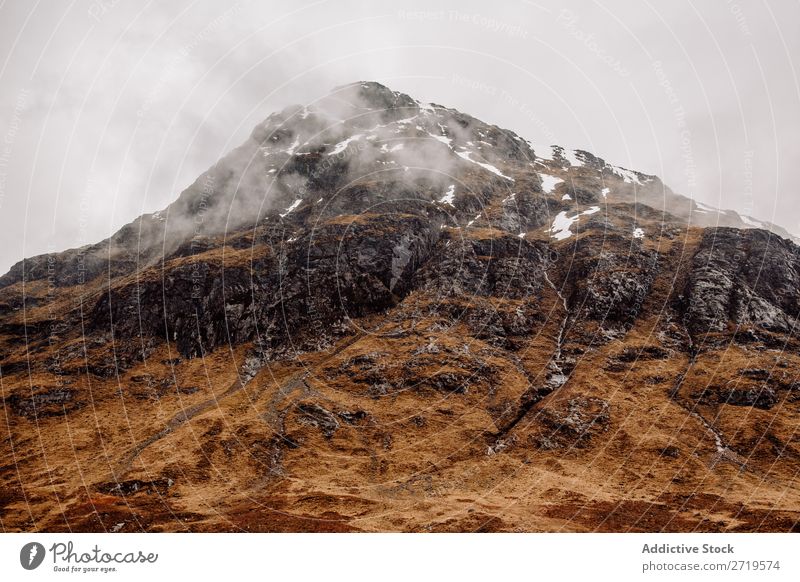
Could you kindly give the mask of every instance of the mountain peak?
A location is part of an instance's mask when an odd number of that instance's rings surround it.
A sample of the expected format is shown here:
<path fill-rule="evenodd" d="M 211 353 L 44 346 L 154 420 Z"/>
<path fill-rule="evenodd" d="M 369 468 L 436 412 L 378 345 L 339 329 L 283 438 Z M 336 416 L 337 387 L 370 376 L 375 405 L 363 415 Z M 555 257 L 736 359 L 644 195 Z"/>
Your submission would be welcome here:
<path fill-rule="evenodd" d="M 657 177 L 616 166 L 589 152 L 533 144 L 514 133 L 452 109 L 423 104 L 374 82 L 342 86 L 320 101 L 273 114 L 242 144 L 204 173 L 164 211 L 140 217 L 106 241 L 71 251 L 25 260 L 0 280 L 0 371 L 6 454 L 23 461 L 0 466 L 2 528 L 81 531 L 198 530 L 477 531 L 731 529 L 786 531 L 797 527 L 796 440 L 800 379 L 800 248 L 762 228 L 746 229 L 740 215 L 705 207 L 669 190 Z M 53 459 L 69 459 L 72 465 L 54 469 Z M 701 515 L 697 502 L 714 508 Z"/>

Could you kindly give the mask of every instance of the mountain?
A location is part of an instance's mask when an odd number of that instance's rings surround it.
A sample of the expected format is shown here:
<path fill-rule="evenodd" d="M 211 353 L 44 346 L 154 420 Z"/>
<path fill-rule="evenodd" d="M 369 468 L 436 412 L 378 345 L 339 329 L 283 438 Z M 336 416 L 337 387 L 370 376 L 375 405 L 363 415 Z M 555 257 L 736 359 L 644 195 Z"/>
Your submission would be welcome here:
<path fill-rule="evenodd" d="M 800 341 L 800 249 L 784 230 L 737 214 L 708 208 L 671 191 L 659 178 L 609 164 L 589 152 L 533 145 L 518 135 L 437 104 L 425 104 L 373 82 L 342 86 L 312 105 L 287 108 L 256 126 L 249 139 L 203 174 L 165 210 L 138 218 L 103 243 L 23 261 L 0 279 L 0 382 L 3 411 L 0 523 L 8 531 L 798 531 L 800 493 L 794 485 L 800 452 Z"/>

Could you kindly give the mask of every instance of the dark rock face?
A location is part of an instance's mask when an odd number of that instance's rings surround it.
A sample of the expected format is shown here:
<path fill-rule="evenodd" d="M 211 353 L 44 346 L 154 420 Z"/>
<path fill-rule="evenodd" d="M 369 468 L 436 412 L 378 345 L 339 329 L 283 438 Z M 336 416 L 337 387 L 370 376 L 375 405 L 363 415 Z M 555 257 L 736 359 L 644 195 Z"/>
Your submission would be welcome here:
<path fill-rule="evenodd" d="M 121 497 L 131 496 L 140 493 L 162 496 L 167 494 L 168 490 L 174 485 L 174 481 L 169 478 L 161 478 L 150 481 L 145 481 L 136 479 L 117 482 L 110 482 L 101 484 L 97 486 L 97 490 L 106 494 Z"/>
<path fill-rule="evenodd" d="M 308 404 L 302 403 L 297 405 L 298 413 L 298 422 L 318 428 L 326 438 L 331 438 L 339 427 L 339 423 L 335 415 L 321 406 L 312 403 Z"/>
<path fill-rule="evenodd" d="M 745 389 L 732 389 L 726 392 L 720 393 L 720 400 L 726 404 L 737 406 L 749 406 L 767 410 L 772 408 L 777 403 L 778 398 L 774 390 L 767 386 Z"/>
<path fill-rule="evenodd" d="M 76 391 L 66 387 L 46 389 L 37 388 L 34 393 L 27 397 L 15 394 L 6 398 L 4 404 L 18 415 L 30 418 L 57 416 L 70 413 L 83 407 L 86 403 L 78 400 Z"/>
<path fill-rule="evenodd" d="M 548 449 L 571 448 L 584 448 L 593 437 L 607 430 L 610 422 L 610 407 L 607 401 L 591 397 L 580 397 L 572 399 L 556 408 L 543 411 L 538 419 L 541 427 L 535 439 L 535 444 L 541 448 Z"/>
<path fill-rule="evenodd" d="M 689 290 L 688 321 L 694 334 L 726 330 L 729 325 L 752 325 L 774 331 L 787 332 L 792 329 L 800 311 L 798 288 L 800 284 L 800 260 L 797 247 L 787 241 L 764 231 L 751 230 L 743 231 L 725 228 L 705 232 L 700 249 L 694 258 Z"/>
<path fill-rule="evenodd" d="M 758 385 L 739 388 L 725 388 L 711 387 L 692 395 L 697 402 L 707 405 L 712 404 L 718 404 L 742 407 L 751 407 L 766 410 L 773 408 L 779 401 L 778 388 L 767 385 Z"/>
<path fill-rule="evenodd" d="M 502 296 L 512 298 L 534 297 L 543 286 L 545 273 L 549 263 L 549 252 L 545 244 L 530 242 L 511 236 L 477 240 L 465 240 L 449 236 L 438 243 L 433 253 L 433 258 L 417 276 L 415 284 L 421 288 L 455 296 L 466 294 L 486 296 Z"/>
<path fill-rule="evenodd" d="M 394 304 L 410 291 L 413 274 L 427 258 L 439 235 L 439 224 L 414 216 L 389 217 L 381 215 L 372 220 L 325 225 L 262 256 L 255 256 L 248 265 L 224 267 L 203 259 L 201 254 L 171 269 L 167 276 L 124 286 L 113 290 L 99 300 L 91 315 L 90 329 L 102 330 L 111 326 L 117 337 L 149 336 L 174 341 L 179 352 L 186 357 L 193 357 L 227 343 L 236 344 L 257 338 L 266 346 L 275 346 L 307 326 L 324 326 L 346 317 L 354 318 L 383 310 Z"/>
<path fill-rule="evenodd" d="M 637 317 L 644 301 L 648 295 L 657 272 L 657 253 L 632 246 L 627 254 L 620 254 L 612 250 L 622 245 L 609 244 L 608 238 L 616 238 L 616 235 L 608 235 L 605 241 L 594 238 L 584 239 L 578 243 L 574 250 L 575 259 L 570 270 L 570 282 L 574 289 L 570 301 L 572 308 L 581 311 L 587 318 L 600 322 L 609 327 L 630 325 Z"/>
<path fill-rule="evenodd" d="M 211 349 L 226 342 L 229 337 L 232 341 L 245 340 L 252 331 L 253 321 L 246 316 L 245 310 L 253 300 L 248 292 L 251 284 L 249 272 L 242 269 L 226 269 L 224 277 L 221 268 L 199 261 L 193 264 L 176 267 L 165 279 L 135 283 L 112 290 L 99 300 L 90 316 L 90 329 L 101 330 L 111 329 L 116 337 L 154 337 L 176 342 L 177 350 L 186 357 L 200 355 L 204 349 Z M 225 326 L 229 319 L 233 325 Z"/>

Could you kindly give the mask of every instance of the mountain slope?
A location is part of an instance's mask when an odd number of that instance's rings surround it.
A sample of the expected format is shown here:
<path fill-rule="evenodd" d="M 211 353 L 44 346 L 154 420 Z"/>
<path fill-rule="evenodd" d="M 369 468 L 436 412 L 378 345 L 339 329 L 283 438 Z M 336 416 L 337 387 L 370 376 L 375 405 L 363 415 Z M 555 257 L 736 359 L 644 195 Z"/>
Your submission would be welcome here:
<path fill-rule="evenodd" d="M 800 385 L 796 323 L 800 308 L 800 252 L 793 242 L 732 213 L 712 211 L 670 191 L 657 177 L 615 167 L 587 152 L 533 146 L 517 135 L 439 105 L 423 104 L 374 82 L 341 87 L 313 106 L 288 108 L 256 127 L 249 140 L 208 170 L 165 211 L 142 217 L 101 244 L 22 262 L 0 279 L 0 382 L 5 420 L 0 517 L 4 529 L 326 531 L 588 531 L 786 531 L 797 529 L 800 495 L 796 487 Z"/>

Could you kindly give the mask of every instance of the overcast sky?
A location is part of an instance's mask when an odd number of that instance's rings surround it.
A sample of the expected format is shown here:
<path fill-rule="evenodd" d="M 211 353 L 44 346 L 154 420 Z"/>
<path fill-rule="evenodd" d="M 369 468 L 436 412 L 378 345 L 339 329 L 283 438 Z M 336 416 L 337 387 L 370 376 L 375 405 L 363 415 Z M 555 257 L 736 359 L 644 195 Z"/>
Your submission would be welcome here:
<path fill-rule="evenodd" d="M 99 241 L 143 213 L 161 209 L 227 151 L 244 141 L 256 123 L 287 104 L 312 102 L 338 85 L 359 80 L 376 80 L 416 98 L 453 107 L 516 132 L 534 142 L 589 150 L 614 164 L 660 175 L 671 188 L 705 203 L 771 220 L 800 235 L 800 84 L 796 67 L 800 58 L 800 3 L 795 1 L 721 0 L 715 2 L 597 1 L 416 2 L 325 1 L 189 2 L 12 0 L 0 3 L 0 273 L 24 257 Z"/>

